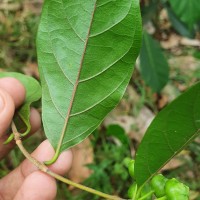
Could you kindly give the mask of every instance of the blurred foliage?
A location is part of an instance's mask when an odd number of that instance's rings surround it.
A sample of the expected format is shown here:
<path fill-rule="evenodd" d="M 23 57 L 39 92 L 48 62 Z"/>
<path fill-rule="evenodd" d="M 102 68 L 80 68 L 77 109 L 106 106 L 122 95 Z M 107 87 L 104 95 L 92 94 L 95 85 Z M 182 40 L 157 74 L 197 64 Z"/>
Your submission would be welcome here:
<path fill-rule="evenodd" d="M 143 35 L 143 41 L 141 49 L 140 58 L 140 68 L 141 76 L 146 83 L 146 84 L 150 86 L 154 92 L 160 92 L 167 83 L 169 78 L 169 67 L 166 59 L 163 54 L 161 50 L 160 44 L 155 40 L 147 33 L 144 30 Z"/>
<path fill-rule="evenodd" d="M 9 71 L 22 71 L 22 67 L 23 67 L 29 62 L 36 62 L 36 46 L 35 41 L 38 23 L 39 19 L 39 15 L 41 8 L 41 1 L 33 1 L 13 0 L 8 3 L 5 1 L 1 1 L 0 6 L 0 48 L 1 46 L 0 53 L 0 68 L 5 68 Z M 31 11 L 33 5 L 35 9 L 35 13 Z"/>

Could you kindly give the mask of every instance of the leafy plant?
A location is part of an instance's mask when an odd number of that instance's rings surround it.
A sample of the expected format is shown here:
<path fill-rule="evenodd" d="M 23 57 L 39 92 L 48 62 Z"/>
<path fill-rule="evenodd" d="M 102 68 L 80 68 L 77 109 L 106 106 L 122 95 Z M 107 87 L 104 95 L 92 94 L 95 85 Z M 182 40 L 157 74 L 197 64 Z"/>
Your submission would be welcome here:
<path fill-rule="evenodd" d="M 132 75 L 133 67 L 140 50 L 141 36 L 141 22 L 139 0 L 93 1 L 83 1 L 79 0 L 71 1 L 45 0 L 37 37 L 37 49 L 42 89 L 42 118 L 46 136 L 56 151 L 55 156 L 44 164 L 34 160 L 19 141 L 21 136 L 25 136 L 30 128 L 29 119 L 29 109 L 32 102 L 37 101 L 40 97 L 40 87 L 36 81 L 19 74 L 2 74 L 1 77 L 11 76 L 19 79 L 26 86 L 27 94 L 25 103 L 18 111 L 15 116 L 19 114 L 27 129 L 25 132 L 20 132 L 17 119 L 13 119 L 12 129 L 16 140 L 24 155 L 42 171 L 61 181 L 105 198 L 116 200 L 121 198 L 100 192 L 73 182 L 52 172 L 47 166 L 55 162 L 61 152 L 79 143 L 95 130 L 105 117 L 119 102 Z M 135 181 L 129 191 L 130 198 L 135 200 L 150 199 L 160 195 L 164 199 L 184 195 L 184 199 L 188 199 L 188 188 L 174 179 L 168 180 L 162 184 L 162 193 L 157 194 L 153 183 L 153 190 L 148 182 L 152 177 L 155 182 L 156 172 L 199 134 L 200 126 L 200 110 L 198 102 L 200 101 L 200 83 L 192 87 L 160 112 L 149 127 L 136 154 L 135 161 L 131 161 L 128 168 L 131 176 Z M 147 76 L 156 77 L 157 82 L 151 78 L 149 84 L 156 92 L 160 92 L 168 80 L 168 66 L 157 44 L 148 34 L 144 33 L 144 40 L 140 58 L 144 79 L 149 80 Z M 100 160 L 99 167 L 92 164 L 89 167 L 96 172 L 86 181 L 102 183 L 103 187 L 98 188 L 110 193 L 111 187 L 104 187 L 104 181 L 109 182 L 109 175 L 119 176 L 123 180 L 128 180 L 127 173 L 123 174 L 124 164 L 117 164 L 110 160 Z M 112 126 L 106 131 L 110 136 L 115 137 L 122 142 L 128 142 L 123 131 L 118 127 Z M 120 163 L 121 158 L 113 145 L 106 145 L 106 153 L 112 152 L 112 156 Z M 184 194 L 171 192 L 172 187 L 185 189 Z M 146 74 L 148 64 L 153 69 Z M 126 155 L 126 151 L 124 147 L 119 150 Z M 145 63 L 145 58 L 149 58 L 149 64 Z M 162 70 L 156 66 L 163 64 Z M 155 50 L 151 53 L 150 47 Z M 104 172 L 109 168 L 109 173 Z M 98 177 L 104 177 L 103 181 Z M 114 132 L 117 128 L 118 134 Z"/>

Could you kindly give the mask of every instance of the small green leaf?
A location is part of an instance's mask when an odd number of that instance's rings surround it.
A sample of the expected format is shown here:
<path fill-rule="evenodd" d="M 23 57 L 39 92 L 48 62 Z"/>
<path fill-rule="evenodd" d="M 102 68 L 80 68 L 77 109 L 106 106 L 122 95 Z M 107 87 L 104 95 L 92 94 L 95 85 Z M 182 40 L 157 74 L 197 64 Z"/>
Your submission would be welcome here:
<path fill-rule="evenodd" d="M 168 80 L 169 74 L 169 67 L 167 61 L 162 53 L 161 48 L 158 42 L 151 37 L 148 33 L 144 32 L 143 34 L 143 38 L 142 47 L 140 54 L 140 65 L 141 75 L 144 80 L 148 86 L 149 85 L 155 92 L 160 92 L 163 87 L 164 87 Z"/>
<path fill-rule="evenodd" d="M 14 120 L 16 123 L 17 129 L 18 129 L 21 134 L 22 137 L 26 136 L 29 132 L 31 128 L 30 121 L 30 107 L 33 102 L 38 101 L 41 97 L 41 88 L 39 83 L 38 82 L 38 81 L 31 77 L 27 76 L 23 74 L 12 72 L 1 72 L 0 74 L 0 78 L 8 77 L 12 77 L 18 79 L 24 86 L 26 90 L 26 95 L 24 103 L 15 113 Z M 13 138 L 13 134 L 11 134 L 5 143 L 5 144 L 10 142 Z M 21 133 L 20 131 L 21 129 L 22 131 Z M 22 122 L 23 124 L 23 125 L 21 124 Z"/>
<path fill-rule="evenodd" d="M 145 135 L 138 149 L 136 154 L 135 165 L 135 178 L 139 186 L 143 185 L 147 181 L 157 172 L 169 161 L 176 155 L 189 143 L 197 136 L 199 135 L 200 131 L 200 82 L 189 89 L 166 107 L 157 115 L 147 130 Z"/>
<path fill-rule="evenodd" d="M 83 0 L 75 0 L 71 1 L 63 0 L 46 0 L 44 4 L 42 15 L 38 31 L 37 46 L 38 59 L 43 93 L 42 104 L 42 118 L 46 136 L 56 150 L 55 156 L 47 164 L 54 162 L 62 151 L 75 145 L 85 139 L 91 132 L 95 130 L 105 117 L 118 103 L 124 93 L 132 74 L 134 64 L 140 48 L 141 40 L 141 18 L 140 13 L 139 0 Z"/>
<path fill-rule="evenodd" d="M 173 10 L 183 23 L 187 24 L 187 25 L 190 30 L 193 30 L 195 24 L 199 22 L 200 20 L 200 4 L 198 0 L 169 0 L 170 3 Z"/>
<path fill-rule="evenodd" d="M 116 124 L 112 124 L 108 126 L 106 130 L 106 134 L 109 136 L 112 136 L 117 138 L 122 144 L 127 146 L 128 148 L 129 144 L 129 139 L 125 132 L 125 130 L 120 126 Z"/>

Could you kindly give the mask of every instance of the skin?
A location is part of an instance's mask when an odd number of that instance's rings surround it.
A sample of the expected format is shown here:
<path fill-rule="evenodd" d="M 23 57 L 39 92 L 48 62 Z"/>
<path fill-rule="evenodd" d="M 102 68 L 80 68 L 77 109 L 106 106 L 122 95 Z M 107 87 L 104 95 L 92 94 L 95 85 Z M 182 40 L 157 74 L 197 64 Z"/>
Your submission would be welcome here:
<path fill-rule="evenodd" d="M 27 160 L 24 160 L 18 167 L 9 174 L 0 180 L 0 200 L 41 200 L 52 200 L 55 198 L 57 189 L 55 179 L 37 170 L 38 169 Z M 7 155 L 10 150 L 15 146 L 14 142 L 7 145 L 3 145 L 3 143 L 7 137 L 6 135 L 6 131 L 9 127 L 12 120 L 15 109 L 20 106 L 23 102 L 25 98 L 25 89 L 21 83 L 17 80 L 13 78 L 2 78 L 0 81 L 0 159 Z M 56 173 L 62 175 L 66 174 L 69 170 L 71 166 L 72 162 L 72 155 L 71 151 L 67 151 L 62 153 L 56 162 L 52 165 L 49 168 Z M 45 161 L 50 159 L 54 155 L 54 151 L 47 139 L 46 140 L 39 145 L 39 146 L 32 154 L 37 160 L 41 161 Z M 30 119 L 32 127 L 31 134 L 38 130 L 41 124 L 40 114 L 35 109 L 31 109 L 31 115 Z"/>

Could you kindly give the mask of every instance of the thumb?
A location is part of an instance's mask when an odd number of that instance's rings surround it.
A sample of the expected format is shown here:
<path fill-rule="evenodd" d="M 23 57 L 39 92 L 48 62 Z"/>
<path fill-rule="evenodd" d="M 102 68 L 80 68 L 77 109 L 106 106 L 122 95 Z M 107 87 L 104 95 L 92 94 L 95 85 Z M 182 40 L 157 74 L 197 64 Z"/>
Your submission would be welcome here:
<path fill-rule="evenodd" d="M 0 88 L 0 138 L 4 135 L 10 124 L 12 120 L 14 113 L 15 107 L 14 102 L 11 96 L 4 90 Z"/>

